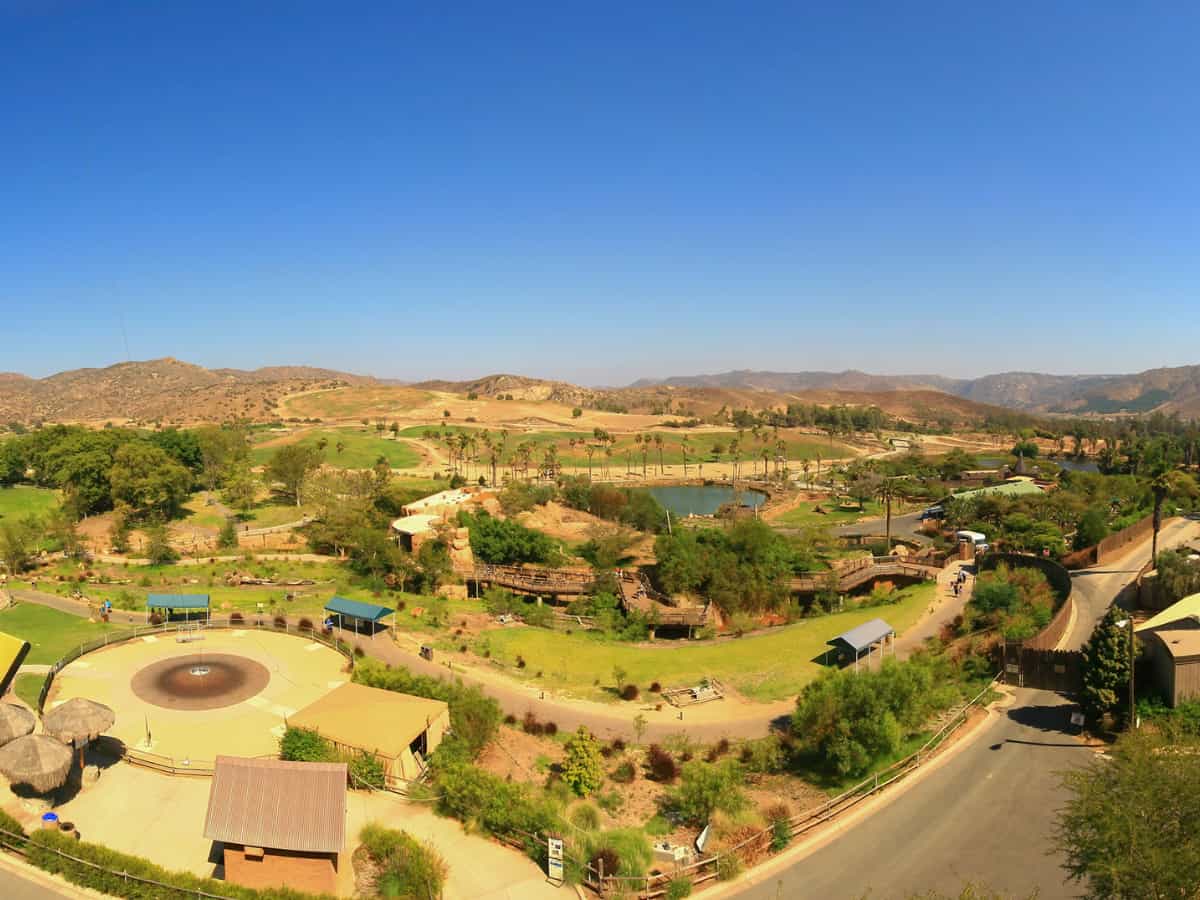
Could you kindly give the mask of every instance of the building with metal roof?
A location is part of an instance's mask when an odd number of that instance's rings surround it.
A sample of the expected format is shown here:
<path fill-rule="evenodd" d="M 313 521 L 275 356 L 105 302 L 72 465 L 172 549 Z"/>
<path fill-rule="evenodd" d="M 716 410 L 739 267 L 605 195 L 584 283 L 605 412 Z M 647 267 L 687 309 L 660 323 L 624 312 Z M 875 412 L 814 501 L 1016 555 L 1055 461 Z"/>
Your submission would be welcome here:
<path fill-rule="evenodd" d="M 881 657 L 890 636 L 893 655 L 895 654 L 895 630 L 881 618 L 875 618 L 851 629 L 826 642 L 828 645 L 839 652 L 839 656 L 842 660 L 853 658 L 856 672 L 863 652 L 867 652 L 869 660 L 873 648 L 879 644 Z"/>
<path fill-rule="evenodd" d="M 255 889 L 288 888 L 315 893 L 336 894 L 339 857 L 345 842 L 347 767 L 344 763 L 314 763 L 218 756 L 215 763 L 203 835 L 221 843 L 226 881 Z"/>
<path fill-rule="evenodd" d="M 1002 483 L 959 492 L 951 495 L 951 500 L 970 499 L 992 494 L 1011 496 L 1031 495 L 1043 493 L 1042 488 L 1032 481 L 1027 479 L 1013 479 Z"/>
<path fill-rule="evenodd" d="M 1184 701 L 1200 699 L 1200 592 L 1184 598 L 1158 613 L 1136 628 L 1136 632 L 1142 636 L 1146 653 L 1152 664 L 1156 683 L 1170 706 L 1175 706 Z"/>
<path fill-rule="evenodd" d="M 314 731 L 331 742 L 342 752 L 373 754 L 384 763 L 388 775 L 405 780 L 416 780 L 424 773 L 426 757 L 436 749 L 449 727 L 449 708 L 445 702 L 348 682 L 336 688 L 316 701 L 287 718 L 287 726 Z"/>

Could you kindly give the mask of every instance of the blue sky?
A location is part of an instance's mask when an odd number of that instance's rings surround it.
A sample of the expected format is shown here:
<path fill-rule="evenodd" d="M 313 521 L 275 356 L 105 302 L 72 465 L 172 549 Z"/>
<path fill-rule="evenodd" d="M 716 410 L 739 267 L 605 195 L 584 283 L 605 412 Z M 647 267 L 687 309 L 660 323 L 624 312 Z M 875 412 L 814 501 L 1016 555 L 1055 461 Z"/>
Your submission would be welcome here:
<path fill-rule="evenodd" d="M 126 359 L 122 320 L 133 359 L 170 355 L 209 366 L 308 363 L 398 378 L 462 377 L 503 370 L 600 384 L 732 368 L 833 369 L 973 375 L 1006 370 L 1112 372 L 1200 362 L 1199 8 L 1195 4 L 1037 3 L 552 3 L 106 2 L 0 0 L 0 304 L 5 312 L 0 368 L 35 375 Z"/>

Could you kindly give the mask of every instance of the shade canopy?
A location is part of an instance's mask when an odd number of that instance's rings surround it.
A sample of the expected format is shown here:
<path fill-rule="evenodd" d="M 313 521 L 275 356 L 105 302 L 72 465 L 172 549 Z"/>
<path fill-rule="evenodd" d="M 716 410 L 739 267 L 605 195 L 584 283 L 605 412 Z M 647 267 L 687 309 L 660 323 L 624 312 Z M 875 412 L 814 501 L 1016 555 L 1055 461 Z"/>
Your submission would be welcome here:
<path fill-rule="evenodd" d="M 84 698 L 77 697 L 64 702 L 43 716 L 43 725 L 46 732 L 64 743 L 80 746 L 93 740 L 113 725 L 115 720 L 115 713 L 109 707 Z"/>
<path fill-rule="evenodd" d="M 828 641 L 827 644 L 840 649 L 845 649 L 857 654 L 882 640 L 886 637 L 895 633 L 893 628 L 882 619 L 876 618 L 853 628 Z"/>
<path fill-rule="evenodd" d="M 148 594 L 146 606 L 151 609 L 160 608 L 181 610 L 186 609 L 207 609 L 210 605 L 210 597 L 206 594 Z"/>
<path fill-rule="evenodd" d="M 59 741 L 44 734 L 31 734 L 17 738 L 0 748 L 0 771 L 11 783 L 28 785 L 39 793 L 46 793 L 60 787 L 66 780 L 72 767 L 73 757 L 71 749 Z"/>
<path fill-rule="evenodd" d="M 338 596 L 334 596 L 324 607 L 326 611 L 367 621 L 376 622 L 394 613 L 393 609 L 373 604 L 349 599 Z"/>
<path fill-rule="evenodd" d="M 29 642 L 17 637 L 6 634 L 0 632 L 0 696 L 6 691 L 19 670 L 31 646 Z"/>
<path fill-rule="evenodd" d="M 0 746 L 6 744 L 19 737 L 33 733 L 36 722 L 36 716 L 29 710 L 22 706 L 14 704 L 0 704 Z"/>

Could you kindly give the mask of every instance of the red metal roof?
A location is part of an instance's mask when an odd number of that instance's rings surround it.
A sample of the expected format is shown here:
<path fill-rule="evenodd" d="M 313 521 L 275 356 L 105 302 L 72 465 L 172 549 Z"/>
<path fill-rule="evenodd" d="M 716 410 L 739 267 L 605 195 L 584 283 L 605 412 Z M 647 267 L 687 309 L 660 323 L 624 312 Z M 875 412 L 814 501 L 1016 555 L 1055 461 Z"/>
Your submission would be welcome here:
<path fill-rule="evenodd" d="M 338 853 L 343 849 L 345 832 L 347 768 L 344 763 L 313 763 L 217 756 L 204 829 L 204 837 L 227 843 L 304 852 Z"/>

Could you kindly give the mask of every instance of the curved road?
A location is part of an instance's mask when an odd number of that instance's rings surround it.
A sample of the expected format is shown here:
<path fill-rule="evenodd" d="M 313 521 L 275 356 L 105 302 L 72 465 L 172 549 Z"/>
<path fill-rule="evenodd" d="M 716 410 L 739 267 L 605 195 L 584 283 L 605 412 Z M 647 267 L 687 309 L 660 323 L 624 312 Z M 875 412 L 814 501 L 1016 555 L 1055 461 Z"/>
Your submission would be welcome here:
<path fill-rule="evenodd" d="M 1018 689 L 1015 706 L 994 716 L 942 767 L 883 803 L 873 814 L 780 873 L 763 875 L 737 894 L 750 900 L 850 898 L 906 898 L 934 890 L 956 897 L 968 881 L 1008 896 L 1027 897 L 1036 891 L 1040 900 L 1076 897 L 1081 893 L 1077 886 L 1065 884 L 1057 856 L 1049 854 L 1054 815 L 1064 799 L 1057 772 L 1088 760 L 1093 753 L 1073 736 L 1068 717 L 1073 706 L 1056 693 Z"/>

